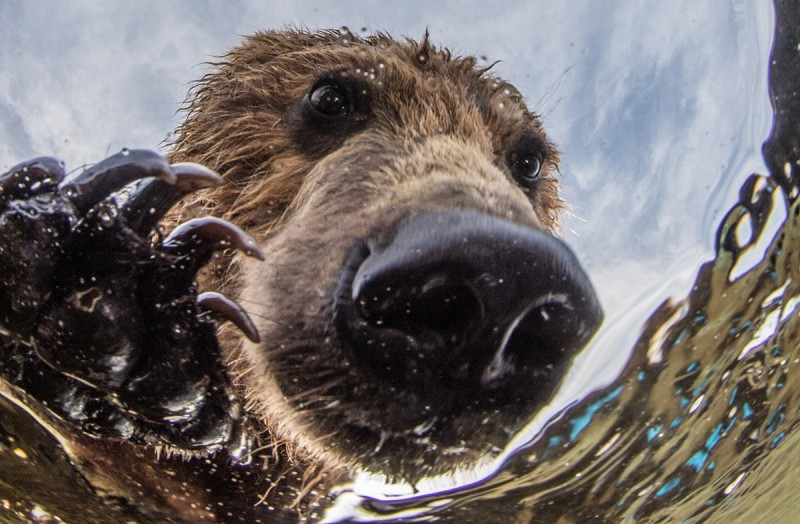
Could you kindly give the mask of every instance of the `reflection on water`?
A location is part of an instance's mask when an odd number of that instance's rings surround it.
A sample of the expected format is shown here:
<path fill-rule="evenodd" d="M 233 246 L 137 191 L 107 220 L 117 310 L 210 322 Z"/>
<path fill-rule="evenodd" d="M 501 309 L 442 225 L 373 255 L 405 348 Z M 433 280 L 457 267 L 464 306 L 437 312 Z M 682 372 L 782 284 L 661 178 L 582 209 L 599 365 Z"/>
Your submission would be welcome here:
<path fill-rule="evenodd" d="M 649 318 L 623 372 L 616 381 L 570 408 L 487 482 L 447 497 L 389 503 L 375 501 L 365 502 L 360 509 L 365 519 L 387 518 L 425 507 L 415 515 L 423 521 L 434 516 L 447 521 L 538 522 L 790 522 L 798 518 L 794 481 L 800 471 L 800 381 L 796 379 L 800 357 L 800 320 L 796 312 L 800 302 L 800 208 L 798 185 L 800 158 L 800 99 L 795 86 L 800 74 L 800 13 L 791 1 L 777 1 L 778 25 L 771 63 L 770 86 L 776 117 L 773 133 L 764 146 L 765 159 L 771 171 L 771 177 L 752 175 L 740 189 L 740 202 L 730 210 L 719 227 L 716 258 L 701 268 L 688 298 L 664 303 Z"/>

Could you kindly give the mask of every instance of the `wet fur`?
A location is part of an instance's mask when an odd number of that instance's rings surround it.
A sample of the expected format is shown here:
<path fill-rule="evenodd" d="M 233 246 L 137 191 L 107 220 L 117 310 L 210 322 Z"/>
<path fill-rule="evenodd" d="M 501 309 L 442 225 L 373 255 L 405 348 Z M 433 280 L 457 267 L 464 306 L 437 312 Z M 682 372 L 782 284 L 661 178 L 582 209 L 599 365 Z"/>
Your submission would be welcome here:
<path fill-rule="evenodd" d="M 239 225 L 257 238 L 269 256 L 264 265 L 224 258 L 208 276 L 207 285 L 237 297 L 258 323 L 264 344 L 243 343 L 230 330 L 223 333 L 231 369 L 250 409 L 263 424 L 267 439 L 306 466 L 349 469 L 355 464 L 374 472 L 411 479 L 426 473 L 438 473 L 453 465 L 421 438 L 413 439 L 403 427 L 413 416 L 397 408 L 396 425 L 375 419 L 363 399 L 380 404 L 405 402 L 406 392 L 392 392 L 348 365 L 330 327 L 332 291 L 347 253 L 356 239 L 367 236 L 389 238 L 408 214 L 452 207 L 474 209 L 533 227 L 554 230 L 562 203 L 556 189 L 557 152 L 515 88 L 477 66 L 474 57 L 458 58 L 428 42 L 396 41 L 383 34 L 364 39 L 349 33 L 288 31 L 258 33 L 222 58 L 191 92 L 186 121 L 179 128 L 170 162 L 199 162 L 219 172 L 229 183 L 184 204 L 180 216 L 209 212 Z M 313 84 L 326 75 L 347 77 L 367 93 L 368 114 L 362 119 L 320 130 L 304 121 L 301 101 Z M 511 178 L 504 156 L 523 135 L 541 145 L 544 161 L 541 178 L 533 191 L 525 192 Z M 487 428 L 484 447 L 469 451 L 452 447 L 453 461 L 475 461 L 490 448 L 503 445 L 504 429 L 520 422 L 498 416 L 497 428 Z M 454 440 L 474 429 L 466 421 L 463 428 L 449 428 Z M 365 429 L 363 434 L 345 429 L 350 423 Z"/>

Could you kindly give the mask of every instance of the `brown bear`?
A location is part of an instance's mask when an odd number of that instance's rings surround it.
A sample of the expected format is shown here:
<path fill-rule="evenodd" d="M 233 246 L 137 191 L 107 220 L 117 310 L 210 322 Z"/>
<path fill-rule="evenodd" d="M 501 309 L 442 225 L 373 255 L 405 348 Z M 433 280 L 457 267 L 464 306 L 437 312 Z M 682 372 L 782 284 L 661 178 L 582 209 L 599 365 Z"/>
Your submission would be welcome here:
<path fill-rule="evenodd" d="M 229 359 L 245 398 L 271 434 L 316 461 L 349 468 L 355 465 L 393 477 L 416 479 L 476 460 L 504 446 L 510 436 L 551 393 L 571 356 L 586 340 L 598 320 L 596 305 L 584 290 L 564 300 L 571 291 L 552 283 L 562 279 L 575 286 L 573 268 L 552 270 L 554 254 L 539 238 L 554 232 L 561 205 L 555 175 L 559 159 L 537 116 L 529 111 L 517 89 L 478 66 L 474 57 L 456 58 L 424 41 L 398 42 L 382 34 L 364 39 L 350 33 L 264 32 L 248 38 L 198 84 L 169 160 L 198 162 L 219 172 L 228 183 L 185 205 L 190 214 L 201 208 L 230 220 L 255 236 L 267 254 L 266 264 L 237 261 L 217 271 L 218 284 L 233 291 L 258 324 L 263 343 L 229 342 Z M 515 326 L 522 338 L 500 349 Z M 522 255 L 510 246 L 518 242 L 535 255 Z"/>
<path fill-rule="evenodd" d="M 26 391 L 18 404 L 30 406 L 28 395 L 61 408 L 80 430 L 53 420 L 51 432 L 68 448 L 72 463 L 104 493 L 128 505 L 169 505 L 173 510 L 140 509 L 140 515 L 201 520 L 263 519 L 275 508 L 295 506 L 311 518 L 309 501 L 324 497 L 319 478 L 330 484 L 362 471 L 415 485 L 422 479 L 470 467 L 497 455 L 556 389 L 572 359 L 596 330 L 603 317 L 591 285 L 571 251 L 555 235 L 559 211 L 557 151 L 517 90 L 471 58 L 456 57 L 424 40 L 399 42 L 382 33 L 365 39 L 348 32 L 289 31 L 260 33 L 246 39 L 195 86 L 168 161 L 183 164 L 170 168 L 144 153 L 126 153 L 56 185 L 47 175 L 60 169 L 49 160 L 34 161 L 0 179 L 0 196 L 23 198 L 47 188 L 69 201 L 47 209 L 77 209 L 88 217 L 68 220 L 79 240 L 72 267 L 90 260 L 101 268 L 87 279 L 117 277 L 108 264 L 146 253 L 142 267 L 164 259 L 177 268 L 202 264 L 186 261 L 198 234 L 231 238 L 233 227 L 210 221 L 167 237 L 156 253 L 131 230 L 150 228 L 145 195 L 166 209 L 173 202 L 144 182 L 118 201 L 96 203 L 102 175 L 118 184 L 156 174 L 184 189 L 212 183 L 216 177 L 187 162 L 206 165 L 227 182 L 183 202 L 171 217 L 176 221 L 212 212 L 250 233 L 261 247 L 265 262 L 225 253 L 204 273 L 201 286 L 234 296 L 257 326 L 247 341 L 234 329 L 220 333 L 228 382 L 199 347 L 146 326 L 143 335 L 118 318 L 143 300 L 123 301 L 125 294 L 99 286 L 69 294 L 69 281 L 83 287 L 87 278 L 60 278 L 68 308 L 50 308 L 32 336 L 41 338 L 34 352 L 20 336 L 0 340 L 11 348 L 0 360 L 0 372 Z M 227 397 L 243 399 L 245 436 L 264 445 L 232 460 L 222 452 L 193 466 L 174 456 L 202 455 L 206 435 L 229 435 L 194 421 L 182 409 L 200 401 L 166 382 L 191 381 L 189 392 L 210 392 L 221 406 Z M 0 309 L 10 310 L 19 332 L 38 282 L 19 290 L 27 268 L 20 266 L 17 277 L 0 282 Z M 96 315 L 119 304 L 91 350 L 100 352 L 122 332 L 126 337 L 104 367 L 84 354 L 86 329 L 102 331 Z M 2 238 L 17 244 L 22 228 L 43 223 L 12 201 L 0 217 Z M 52 367 L 77 383 L 58 395 L 38 386 Z M 135 346 L 153 338 L 185 344 L 171 356 Z M 155 304 L 153 320 L 180 334 L 183 324 L 167 322 L 170 304 Z M 232 302 L 204 297 L 200 304 L 236 319 Z M 167 458 L 147 448 L 149 431 L 165 435 Z M 100 411 L 117 438 L 105 440 L 91 417 Z M 194 310 L 177 291 L 170 303 L 182 311 Z M 109 257 L 104 252 L 132 244 L 136 253 Z M 166 389 L 176 396 L 151 409 Z M 157 267 L 143 277 L 161 283 Z M 111 244 L 96 239 L 112 227 Z M 156 289 L 173 289 L 166 279 Z"/>

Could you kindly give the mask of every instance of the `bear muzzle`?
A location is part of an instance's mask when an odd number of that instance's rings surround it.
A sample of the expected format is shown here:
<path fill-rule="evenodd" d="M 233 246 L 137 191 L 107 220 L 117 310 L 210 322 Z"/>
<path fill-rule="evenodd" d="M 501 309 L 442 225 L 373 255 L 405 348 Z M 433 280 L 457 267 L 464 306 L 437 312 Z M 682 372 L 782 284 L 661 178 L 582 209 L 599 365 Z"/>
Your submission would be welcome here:
<path fill-rule="evenodd" d="M 340 338 L 350 350 L 354 362 L 371 369 L 377 379 L 390 381 L 393 386 L 431 392 L 477 387 L 487 391 L 508 387 L 519 381 L 540 381 L 539 395 L 554 389 L 573 355 L 586 344 L 601 324 L 603 315 L 591 283 L 571 250 L 552 234 L 474 211 L 451 210 L 421 213 L 405 221 L 385 246 L 368 238 L 360 241 L 348 256 L 335 293 L 334 322 Z"/>

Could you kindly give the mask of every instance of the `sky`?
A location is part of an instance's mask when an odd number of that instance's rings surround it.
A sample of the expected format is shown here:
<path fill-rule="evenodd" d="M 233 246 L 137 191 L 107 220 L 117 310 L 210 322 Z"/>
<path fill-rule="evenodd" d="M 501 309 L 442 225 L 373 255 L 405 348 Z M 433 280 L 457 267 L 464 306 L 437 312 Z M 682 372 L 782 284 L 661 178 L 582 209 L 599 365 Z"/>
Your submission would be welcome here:
<path fill-rule="evenodd" d="M 207 65 L 254 31 L 290 26 L 378 31 L 419 38 L 428 29 L 433 42 L 459 53 L 486 57 L 481 63 L 500 61 L 493 71 L 518 86 L 562 152 L 561 182 L 571 212 L 563 219 L 563 236 L 576 251 L 591 275 L 606 311 L 606 324 L 575 370 L 580 392 L 613 379 L 650 311 L 667 297 L 687 294 L 699 264 L 712 257 L 716 225 L 735 201 L 740 183 L 752 172 L 765 172 L 759 149 L 772 124 L 765 79 L 774 17 L 769 2 L 729 1 L 725 2 L 545 1 L 502 1 L 487 9 L 487 2 L 283 1 L 79 1 L 1 0 L 0 5 L 0 170 L 32 157 L 46 155 L 64 159 L 71 170 L 96 161 L 124 147 L 161 148 L 181 119 L 181 109 L 191 82 L 209 70 Z"/>

